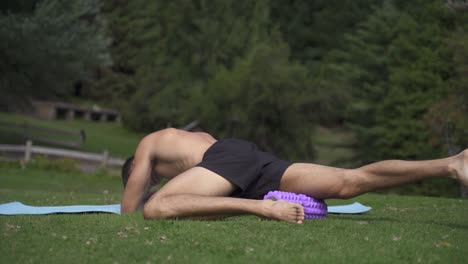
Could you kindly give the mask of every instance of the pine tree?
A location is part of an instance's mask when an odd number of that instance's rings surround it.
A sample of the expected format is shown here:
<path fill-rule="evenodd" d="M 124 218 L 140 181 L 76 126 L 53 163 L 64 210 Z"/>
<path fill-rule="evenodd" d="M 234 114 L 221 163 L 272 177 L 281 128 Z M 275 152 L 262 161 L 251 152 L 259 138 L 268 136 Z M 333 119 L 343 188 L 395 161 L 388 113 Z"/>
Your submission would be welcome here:
<path fill-rule="evenodd" d="M 431 104 L 446 94 L 446 81 L 450 73 L 450 65 L 447 59 L 448 49 L 444 43 L 450 24 L 450 18 L 442 7 L 436 8 L 434 3 L 419 3 L 418 8 L 401 10 L 391 1 L 386 1 L 366 22 L 361 25 L 355 34 L 349 37 L 349 49 L 345 56 L 349 65 L 348 77 L 353 86 L 354 103 L 349 108 L 353 129 L 356 133 L 358 156 L 362 163 L 391 158 L 406 159 L 420 159 L 437 157 L 441 154 L 438 146 L 431 145 L 429 132 L 423 118 Z"/>
<path fill-rule="evenodd" d="M 291 53 L 292 59 L 297 60 L 309 67 L 318 67 L 329 51 L 342 47 L 345 34 L 350 32 L 355 29 L 356 24 L 363 21 L 371 10 L 373 5 L 379 2 L 375 0 L 362 0 L 358 1 L 346 0 L 331 0 L 326 1 L 322 0 L 311 1 L 295 0 L 288 1 L 276 0 L 270 1 L 271 11 L 271 19 L 273 23 L 277 24 L 282 36 L 291 48 Z"/>
<path fill-rule="evenodd" d="M 311 160 L 314 155 L 314 149 L 312 143 L 312 136 L 316 120 L 313 112 L 305 112 L 318 102 L 317 92 L 311 84 L 311 80 L 307 70 L 304 66 L 298 63 L 291 62 L 288 46 L 280 41 L 270 41 L 266 43 L 260 43 L 249 52 L 247 56 L 237 62 L 232 70 L 225 69 L 217 73 L 214 79 L 208 83 L 206 89 L 200 89 L 195 97 L 199 104 L 197 110 L 201 115 L 204 126 L 221 137 L 237 137 L 251 140 L 259 144 L 262 149 L 276 153 L 282 157 L 294 160 Z"/>
<path fill-rule="evenodd" d="M 379 105 L 388 92 L 389 88 L 388 80 L 390 59 L 389 52 L 389 47 L 396 34 L 393 26 L 397 21 L 399 14 L 393 5 L 386 4 L 376 10 L 364 23 L 360 24 L 355 33 L 347 35 L 346 48 L 342 51 L 337 51 L 332 54 L 331 60 L 336 64 L 340 65 L 340 71 L 344 76 L 345 80 L 340 83 L 346 83 L 353 99 L 347 108 L 347 117 L 351 122 L 351 127 L 355 134 L 357 145 L 357 157 L 360 162 L 364 163 L 379 159 L 374 156 L 377 149 L 376 138 L 378 138 L 378 133 L 376 115 Z"/>
<path fill-rule="evenodd" d="M 0 85 L 3 95 L 0 100 L 0 108 L 13 108 L 26 102 L 31 98 L 55 98 L 71 95 L 74 81 L 90 77 L 93 70 L 101 65 L 107 65 L 112 62 L 107 51 L 109 41 L 103 32 L 103 25 L 99 15 L 99 4 L 97 0 L 74 1 L 52 0 L 44 0 L 39 2 L 37 6 L 32 13 L 14 13 L 8 12 L 0 16 L 0 73 Z"/>
<path fill-rule="evenodd" d="M 169 125 L 180 126 L 197 118 L 197 114 L 190 111 L 190 95 L 195 87 L 204 86 L 216 73 L 221 68 L 231 68 L 236 60 L 245 55 L 249 48 L 266 35 L 268 28 L 268 1 L 239 1 L 227 0 L 214 2 L 203 0 L 197 1 L 154 1 L 149 4 L 145 1 L 133 1 L 127 5 L 110 7 L 111 27 L 114 31 L 113 35 L 117 35 L 113 50 L 120 75 L 131 80 L 133 94 L 124 112 L 124 120 L 130 127 L 148 131 L 161 128 Z"/>

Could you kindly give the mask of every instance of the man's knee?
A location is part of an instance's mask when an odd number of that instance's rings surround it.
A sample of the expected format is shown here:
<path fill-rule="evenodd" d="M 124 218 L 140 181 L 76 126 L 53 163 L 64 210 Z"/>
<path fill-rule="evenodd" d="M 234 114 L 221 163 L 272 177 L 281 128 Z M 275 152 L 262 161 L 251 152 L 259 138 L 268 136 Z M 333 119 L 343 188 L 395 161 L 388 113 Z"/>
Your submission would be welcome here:
<path fill-rule="evenodd" d="M 167 204 L 164 197 L 160 197 L 157 195 L 155 195 L 145 203 L 143 209 L 143 214 L 145 219 L 159 219 L 168 218 L 169 216 L 169 211 L 166 204 Z"/>
<path fill-rule="evenodd" d="M 345 199 L 352 198 L 362 193 L 364 188 L 367 177 L 364 172 L 359 169 L 345 169 L 343 172 L 343 177 L 341 186 L 337 194 L 338 198 Z"/>

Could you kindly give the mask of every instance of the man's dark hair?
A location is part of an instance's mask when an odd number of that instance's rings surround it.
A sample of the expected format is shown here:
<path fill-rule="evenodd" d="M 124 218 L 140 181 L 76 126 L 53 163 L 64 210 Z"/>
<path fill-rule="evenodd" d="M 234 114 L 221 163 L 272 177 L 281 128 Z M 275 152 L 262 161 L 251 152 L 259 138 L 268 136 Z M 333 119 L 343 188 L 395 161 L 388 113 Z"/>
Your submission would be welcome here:
<path fill-rule="evenodd" d="M 121 173 L 122 181 L 124 187 L 124 189 L 128 181 L 128 179 L 131 173 L 133 160 L 134 160 L 134 156 L 130 156 L 125 162 L 122 167 Z"/>

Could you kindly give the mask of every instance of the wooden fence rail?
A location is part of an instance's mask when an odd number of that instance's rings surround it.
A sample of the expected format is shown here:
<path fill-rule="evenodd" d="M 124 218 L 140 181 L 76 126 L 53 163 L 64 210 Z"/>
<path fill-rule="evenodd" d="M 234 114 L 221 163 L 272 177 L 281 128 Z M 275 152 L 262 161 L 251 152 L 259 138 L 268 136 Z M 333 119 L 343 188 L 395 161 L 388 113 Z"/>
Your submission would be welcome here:
<path fill-rule="evenodd" d="M 29 162 L 33 154 L 37 154 L 67 158 L 74 159 L 82 161 L 90 161 L 94 162 L 99 163 L 104 167 L 113 166 L 122 166 L 125 161 L 122 159 L 109 157 L 109 153 L 106 149 L 102 154 L 84 152 L 72 150 L 61 149 L 39 146 L 33 146 L 32 141 L 28 140 L 25 145 L 18 145 L 0 144 L 0 153 L 5 152 L 24 153 L 24 161 Z"/>
<path fill-rule="evenodd" d="M 84 144 L 86 137 L 84 130 L 76 131 L 71 131 L 53 128 L 44 127 L 30 124 L 26 122 L 20 124 L 10 122 L 0 121 L 0 127 L 3 133 L 11 134 L 20 136 L 27 140 L 31 140 L 62 146 L 75 148 L 79 148 Z M 56 138 L 52 138 L 51 136 L 55 136 Z M 61 139 L 56 137 L 62 137 Z"/>

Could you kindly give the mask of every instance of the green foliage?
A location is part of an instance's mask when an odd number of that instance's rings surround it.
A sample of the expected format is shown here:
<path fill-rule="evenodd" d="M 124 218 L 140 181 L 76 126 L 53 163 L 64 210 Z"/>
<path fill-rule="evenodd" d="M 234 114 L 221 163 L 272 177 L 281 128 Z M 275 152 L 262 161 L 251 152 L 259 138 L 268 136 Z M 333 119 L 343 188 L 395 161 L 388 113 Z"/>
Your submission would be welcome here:
<path fill-rule="evenodd" d="M 108 65 L 111 61 L 107 48 L 109 40 L 103 33 L 103 22 L 99 17 L 99 4 L 97 0 L 74 1 L 52 0 L 44 0 L 39 2 L 32 14 L 8 13 L 0 15 L 0 72 L 0 85 L 3 95 L 0 100 L 0 108 L 14 108 L 31 98 L 51 98 L 69 95 L 74 81 L 89 77 L 92 70 L 101 65 Z"/>
<path fill-rule="evenodd" d="M 19 13 L 28 14 L 33 13 L 35 6 L 40 0 L 4 0 L 0 2 L 0 12 L 5 13 Z"/>
<path fill-rule="evenodd" d="M 101 10 L 97 1 L 26 0 L 8 1 L 0 3 L 0 85 L 2 89 L 1 106 L 15 104 L 26 97 L 47 98 L 69 94 L 72 81 L 81 80 L 83 97 L 121 109 L 125 126 L 145 133 L 168 126 L 180 127 L 196 119 L 200 121 L 203 128 L 219 137 L 236 136 L 256 141 L 262 148 L 276 152 L 285 158 L 306 160 L 314 156 L 313 143 L 321 140 L 313 132 L 316 124 L 341 129 L 351 128 L 353 135 L 345 145 L 355 145 L 356 161 L 334 165 L 360 164 L 388 158 L 409 159 L 425 159 L 453 153 L 467 146 L 468 131 L 467 48 L 466 26 L 468 13 L 450 12 L 439 0 L 391 1 L 359 0 L 327 1 L 229 0 L 121 1 L 103 0 Z M 101 152 L 100 143 L 116 145 L 117 153 L 127 153 L 134 143 L 120 143 L 121 135 L 110 127 L 106 131 L 110 136 L 93 138 L 85 148 Z M 109 62 L 108 52 L 115 63 L 111 66 L 99 67 L 94 78 L 82 79 L 98 66 Z M 103 36 L 103 17 L 112 41 L 111 46 Z"/>
<path fill-rule="evenodd" d="M 386 1 L 364 23 L 360 24 L 356 33 L 348 37 L 348 48 L 338 57 L 348 65 L 347 77 L 353 88 L 353 103 L 349 106 L 351 124 L 356 136 L 358 147 L 358 158 L 363 163 L 390 158 L 407 159 L 426 159 L 441 155 L 439 146 L 430 144 L 430 134 L 423 118 L 431 104 L 440 99 L 446 94 L 447 80 L 450 76 L 450 63 L 449 50 L 444 43 L 452 24 L 450 15 L 441 7 L 434 8 L 435 3 L 418 3 L 418 9 L 407 8 L 402 11 L 390 1 Z"/>
<path fill-rule="evenodd" d="M 368 13 L 372 11 L 372 5 L 379 2 L 374 0 L 362 0 L 358 1 L 348 0 L 333 0 L 329 1 L 321 0 L 310 1 L 296 0 L 287 1 L 275 0 L 270 0 L 271 12 L 271 18 L 272 22 L 277 24 L 282 35 L 290 47 L 292 58 L 301 62 L 312 68 L 320 67 L 324 58 L 331 50 L 344 47 L 345 41 L 345 35 L 354 31 L 356 24 L 366 19 Z"/>
<path fill-rule="evenodd" d="M 311 139 L 311 135 L 314 128 L 314 107 L 317 101 L 317 91 L 311 84 L 307 69 L 298 63 L 290 63 L 289 58 L 289 49 L 282 43 L 258 44 L 246 57 L 236 63 L 232 70 L 222 70 L 204 87 L 200 87 L 194 96 L 199 106 L 195 111 L 199 113 L 204 127 L 223 138 L 231 136 L 249 139 L 257 143 L 263 148 L 283 155 L 293 159 L 310 159 L 314 154 Z"/>
<path fill-rule="evenodd" d="M 448 92 L 447 96 L 436 102 L 430 108 L 425 119 L 431 129 L 432 135 L 431 140 L 437 144 L 442 144 L 448 153 L 454 154 L 468 147 L 468 79 L 468 44 L 468 34 L 467 29 L 468 15 L 457 14 L 457 29 L 452 33 L 447 41 L 449 47 L 453 50 L 452 65 L 452 77 L 447 88 Z"/>
<path fill-rule="evenodd" d="M 106 2 L 104 10 L 107 15 L 114 40 L 112 52 L 115 63 L 113 70 L 103 80 L 122 80 L 101 95 L 120 101 L 124 111 L 124 123 L 133 129 L 150 131 L 168 126 L 181 126 L 196 119 L 200 120 L 204 128 L 217 136 L 236 136 L 254 140 L 266 149 L 278 152 L 288 158 L 310 159 L 313 155 L 313 148 L 311 144 L 311 132 L 316 122 L 339 119 L 338 111 L 347 103 L 350 95 L 334 83 L 313 77 L 309 68 L 291 58 L 289 46 L 282 39 L 286 31 L 281 23 L 290 23 L 286 15 L 276 21 L 279 2 L 261 1 L 238 1 L 226 0 L 213 2 L 203 1 L 156 1 L 149 3 L 142 1 L 120 4 L 110 1 Z M 322 70 L 321 77 L 333 75 Z M 305 22 L 302 30 L 307 30 L 310 26 Z M 93 89 L 100 92 L 106 89 Z"/>
<path fill-rule="evenodd" d="M 194 87 L 206 84 L 221 67 L 231 68 L 238 57 L 242 57 L 257 41 L 266 38 L 268 11 L 267 1 L 236 1 L 228 0 L 214 2 L 210 1 L 155 1 L 148 5 L 147 1 L 135 1 L 125 6 L 113 6 L 109 3 L 110 15 L 115 27 L 116 33 L 124 37 L 117 42 L 113 51 L 117 59 L 116 64 L 123 65 L 121 69 L 131 69 L 128 74 L 120 74 L 123 76 L 127 75 L 137 87 L 124 113 L 124 119 L 130 127 L 142 130 L 151 130 L 165 127 L 169 124 L 179 126 L 196 118 L 198 114 L 189 112 L 191 106 L 190 95 Z M 125 21 L 114 16 L 127 11 Z"/>

